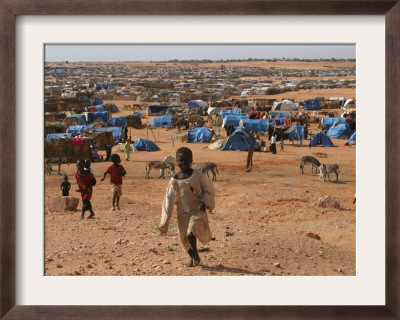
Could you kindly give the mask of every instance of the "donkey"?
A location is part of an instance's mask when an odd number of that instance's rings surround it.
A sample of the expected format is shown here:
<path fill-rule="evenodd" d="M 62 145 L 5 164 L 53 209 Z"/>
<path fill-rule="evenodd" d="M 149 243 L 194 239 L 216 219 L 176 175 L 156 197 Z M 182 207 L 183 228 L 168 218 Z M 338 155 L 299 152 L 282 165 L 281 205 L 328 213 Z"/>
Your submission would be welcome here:
<path fill-rule="evenodd" d="M 51 175 L 52 171 L 53 171 L 52 166 L 53 164 L 57 164 L 58 166 L 58 175 L 61 175 L 61 171 L 60 173 L 61 168 L 61 164 L 65 164 L 69 165 L 70 164 L 68 159 L 64 158 L 47 158 L 49 159 L 45 159 L 44 165 L 46 174 Z"/>
<path fill-rule="evenodd" d="M 339 165 L 335 164 L 326 164 L 326 167 L 327 175 L 330 182 L 330 173 L 334 172 L 336 176 L 336 180 L 334 181 L 338 181 L 338 177 L 340 172 L 339 169 Z"/>
<path fill-rule="evenodd" d="M 149 161 L 147 162 L 146 163 L 146 173 L 145 178 L 150 179 L 149 172 L 150 174 L 151 169 L 160 169 L 160 174 L 159 179 L 161 178 L 165 179 L 164 174 L 165 169 L 168 168 L 174 173 L 175 172 L 175 168 L 174 165 L 166 161 Z"/>
<path fill-rule="evenodd" d="M 192 169 L 193 168 L 197 169 L 203 173 L 207 173 L 208 178 L 209 176 L 208 171 L 211 171 L 213 175 L 212 181 L 216 181 L 216 173 L 220 174 L 219 173 L 217 167 L 217 165 L 213 162 L 206 162 L 204 163 L 196 163 L 192 165 Z"/>
<path fill-rule="evenodd" d="M 301 158 L 300 169 L 300 173 L 304 173 L 303 168 L 304 167 L 306 163 L 311 163 L 312 167 L 312 173 L 314 173 L 314 166 L 315 168 L 315 173 L 318 173 L 318 168 L 319 168 L 321 164 L 315 157 L 309 156 L 304 156 Z"/>

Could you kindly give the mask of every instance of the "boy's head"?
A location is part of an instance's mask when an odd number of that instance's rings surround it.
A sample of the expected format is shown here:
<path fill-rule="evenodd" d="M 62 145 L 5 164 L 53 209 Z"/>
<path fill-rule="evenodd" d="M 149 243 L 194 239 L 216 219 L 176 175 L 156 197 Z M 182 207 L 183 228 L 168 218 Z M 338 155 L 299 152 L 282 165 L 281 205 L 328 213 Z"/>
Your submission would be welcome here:
<path fill-rule="evenodd" d="M 111 161 L 115 164 L 119 164 L 121 161 L 120 156 L 117 154 L 112 154 L 110 160 L 111 158 Z"/>
<path fill-rule="evenodd" d="M 88 159 L 85 160 L 85 166 L 84 164 L 85 168 L 90 169 L 91 165 L 91 161 Z"/>
<path fill-rule="evenodd" d="M 68 176 L 66 175 L 64 175 L 64 181 L 68 181 Z"/>
<path fill-rule="evenodd" d="M 178 149 L 176 153 L 176 160 L 178 165 L 183 172 L 187 171 L 190 168 L 193 161 L 193 156 L 192 152 L 189 148 L 185 147 L 182 147 Z"/>
<path fill-rule="evenodd" d="M 83 159 L 79 159 L 77 162 L 77 169 L 78 173 L 82 173 L 84 171 L 85 167 L 85 160 Z"/>

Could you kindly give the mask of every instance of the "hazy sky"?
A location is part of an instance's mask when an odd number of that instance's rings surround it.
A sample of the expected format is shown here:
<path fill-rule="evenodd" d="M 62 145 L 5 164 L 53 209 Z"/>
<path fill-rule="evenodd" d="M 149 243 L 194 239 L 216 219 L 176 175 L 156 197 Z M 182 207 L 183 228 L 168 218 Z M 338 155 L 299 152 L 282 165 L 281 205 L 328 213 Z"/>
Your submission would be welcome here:
<path fill-rule="evenodd" d="M 109 44 L 105 45 L 94 44 L 90 45 L 53 45 L 47 44 L 45 47 L 45 62 L 66 61 L 148 61 L 185 60 L 197 60 L 208 59 L 212 60 L 245 59 L 251 58 L 260 59 L 285 58 L 314 59 L 325 58 L 348 59 L 356 59 L 356 45 L 262 45 L 258 44 L 238 45 L 206 45 L 190 44 L 184 45 L 180 44 L 172 45 L 113 45 Z"/>

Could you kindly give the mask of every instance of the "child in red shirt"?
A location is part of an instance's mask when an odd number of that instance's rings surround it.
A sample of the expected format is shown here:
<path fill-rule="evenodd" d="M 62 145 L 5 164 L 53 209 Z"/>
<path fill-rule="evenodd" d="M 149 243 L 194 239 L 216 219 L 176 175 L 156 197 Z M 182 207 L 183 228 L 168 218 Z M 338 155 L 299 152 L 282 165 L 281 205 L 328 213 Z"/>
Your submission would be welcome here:
<path fill-rule="evenodd" d="M 82 209 L 81 219 L 84 219 L 84 214 L 88 209 L 90 213 L 87 219 L 93 219 L 95 214 L 94 213 L 90 202 L 92 195 L 93 191 L 92 187 L 96 184 L 96 180 L 90 171 L 85 170 L 85 159 L 80 159 L 77 163 L 77 171 L 75 175 L 79 189 L 75 191 L 82 193 L 81 194 L 83 204 Z"/>
<path fill-rule="evenodd" d="M 110 174 L 110 179 L 111 187 L 113 194 L 112 206 L 111 210 L 121 210 L 119 206 L 119 201 L 122 194 L 122 177 L 126 175 L 126 171 L 122 165 L 120 165 L 121 161 L 119 154 L 111 154 L 111 161 L 114 163 L 108 167 L 104 173 L 104 177 L 100 180 L 103 182 L 107 174 Z M 116 207 L 114 206 L 116 202 Z"/>

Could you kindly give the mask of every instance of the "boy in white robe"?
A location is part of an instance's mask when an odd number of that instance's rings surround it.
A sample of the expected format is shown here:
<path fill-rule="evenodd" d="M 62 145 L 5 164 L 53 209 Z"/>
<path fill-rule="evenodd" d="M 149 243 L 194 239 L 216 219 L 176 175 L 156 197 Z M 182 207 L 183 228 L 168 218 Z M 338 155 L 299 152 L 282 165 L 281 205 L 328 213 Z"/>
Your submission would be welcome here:
<path fill-rule="evenodd" d="M 178 165 L 181 170 L 172 177 L 167 188 L 166 194 L 162 206 L 162 214 L 159 229 L 162 233 L 167 233 L 174 205 L 177 204 L 177 218 L 179 234 L 183 246 L 190 256 L 188 264 L 191 267 L 196 266 L 200 263 L 200 259 L 197 248 L 197 238 L 201 243 L 206 244 L 212 237 L 209 226 L 206 208 L 212 211 L 215 206 L 215 189 L 211 181 L 203 174 L 199 170 L 190 168 L 193 161 L 192 151 L 189 148 L 183 147 L 176 151 L 176 160 Z"/>

